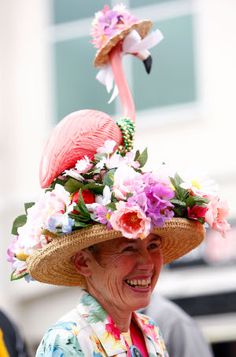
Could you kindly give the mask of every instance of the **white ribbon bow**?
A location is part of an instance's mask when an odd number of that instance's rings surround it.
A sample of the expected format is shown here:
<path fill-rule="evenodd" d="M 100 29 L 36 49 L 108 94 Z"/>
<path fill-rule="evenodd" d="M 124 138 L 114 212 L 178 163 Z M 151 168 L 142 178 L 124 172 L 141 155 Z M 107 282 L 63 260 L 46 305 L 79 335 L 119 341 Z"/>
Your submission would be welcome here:
<path fill-rule="evenodd" d="M 136 30 L 132 30 L 125 38 L 123 42 L 122 49 L 122 54 L 141 54 L 144 52 L 160 43 L 163 38 L 163 35 L 160 30 L 157 29 L 149 34 L 144 38 L 142 39 L 138 32 Z M 99 71 L 96 77 L 97 80 L 106 86 L 107 92 L 110 93 L 113 87 L 114 87 L 112 95 L 108 102 L 109 104 L 115 99 L 118 94 L 118 89 L 116 85 L 114 86 L 114 79 L 112 68 L 110 64 L 105 64 Z"/>

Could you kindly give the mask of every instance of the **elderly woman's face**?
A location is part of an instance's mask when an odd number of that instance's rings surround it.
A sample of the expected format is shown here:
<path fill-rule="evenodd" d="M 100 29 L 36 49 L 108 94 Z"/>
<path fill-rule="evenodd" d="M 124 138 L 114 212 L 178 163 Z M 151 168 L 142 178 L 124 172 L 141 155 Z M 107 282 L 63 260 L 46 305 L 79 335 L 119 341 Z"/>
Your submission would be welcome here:
<path fill-rule="evenodd" d="M 96 297 L 102 296 L 107 303 L 114 304 L 119 308 L 129 311 L 133 311 L 148 305 L 150 301 L 151 293 L 154 288 L 160 273 L 163 262 L 160 246 L 161 243 L 160 238 L 151 233 L 145 240 L 137 239 L 128 239 L 123 237 L 113 240 L 100 243 L 95 246 L 95 252 L 91 254 L 92 258 L 88 264 L 91 273 L 86 277 L 89 290 L 96 294 Z"/>

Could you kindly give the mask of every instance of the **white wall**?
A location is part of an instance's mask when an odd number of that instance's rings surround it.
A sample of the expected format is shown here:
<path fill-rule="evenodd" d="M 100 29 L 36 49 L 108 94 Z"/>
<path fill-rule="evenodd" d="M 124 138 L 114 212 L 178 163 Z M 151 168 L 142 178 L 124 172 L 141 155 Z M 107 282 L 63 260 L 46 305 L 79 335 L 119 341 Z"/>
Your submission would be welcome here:
<path fill-rule="evenodd" d="M 1 161 L 0 193 L 1 197 L 0 205 L 1 215 L 1 266 L 0 283 L 1 289 L 0 302 L 3 306 L 14 308 L 15 301 L 17 301 L 17 290 L 8 282 L 9 268 L 5 263 L 6 251 L 11 229 L 12 218 L 21 213 L 23 202 L 34 199 L 39 189 L 38 176 L 38 167 L 43 143 L 46 138 L 48 128 L 50 121 L 51 101 L 49 83 L 49 70 L 50 66 L 49 57 L 49 48 L 47 43 L 48 13 L 47 1 L 39 0 L 32 1 L 28 0 L 19 1 L 9 0 L 0 3 L 0 68 L 1 72 L 0 93 L 1 97 L 0 112 L 1 129 L 0 133 L 1 143 L 0 157 Z M 10 292 L 14 292 L 14 296 L 9 299 Z"/>

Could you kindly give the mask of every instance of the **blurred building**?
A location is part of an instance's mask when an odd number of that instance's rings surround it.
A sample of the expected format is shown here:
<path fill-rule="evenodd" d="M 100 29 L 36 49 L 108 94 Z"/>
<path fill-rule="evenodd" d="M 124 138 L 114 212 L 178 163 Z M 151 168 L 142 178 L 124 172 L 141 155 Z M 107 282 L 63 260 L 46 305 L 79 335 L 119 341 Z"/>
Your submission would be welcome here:
<path fill-rule="evenodd" d="M 124 61 L 127 76 L 135 98 L 137 110 L 137 125 L 136 146 L 142 148 L 149 147 L 149 166 L 157 167 L 163 161 L 180 170 L 187 167 L 195 171 L 202 170 L 219 183 L 222 194 L 229 202 L 233 229 L 228 238 L 224 240 L 219 236 L 208 236 L 206 244 L 188 256 L 164 270 L 157 288 L 165 295 L 176 301 L 198 321 L 207 339 L 214 345 L 216 357 L 224 347 L 224 357 L 235 356 L 236 332 L 236 265 L 235 244 L 236 192 L 235 188 L 236 168 L 233 156 L 235 138 L 236 96 L 236 2 L 232 0 L 171 0 L 125 0 L 139 18 L 151 18 L 164 35 L 164 41 L 152 51 L 153 59 L 153 69 L 149 78 L 144 72 L 141 63 L 134 59 Z M 0 282 L 1 288 L 0 303 L 19 325 L 31 346 L 36 346 L 47 327 L 76 304 L 76 288 L 54 287 L 21 281 L 9 283 L 10 269 L 5 261 L 5 252 L 9 242 L 12 219 L 22 212 L 23 203 L 35 200 L 39 192 L 38 167 L 43 146 L 53 126 L 65 115 L 76 110 L 88 108 L 102 110 L 115 117 L 119 115 L 119 103 L 106 104 L 109 98 L 104 88 L 95 80 L 96 70 L 91 66 L 95 52 L 89 40 L 91 17 L 107 3 L 111 5 L 116 1 L 86 0 L 86 4 L 81 0 L 37 0 L 5 1 L 0 2 L 0 129 L 1 195 L 0 207 L 1 213 L 0 239 L 1 269 Z"/>

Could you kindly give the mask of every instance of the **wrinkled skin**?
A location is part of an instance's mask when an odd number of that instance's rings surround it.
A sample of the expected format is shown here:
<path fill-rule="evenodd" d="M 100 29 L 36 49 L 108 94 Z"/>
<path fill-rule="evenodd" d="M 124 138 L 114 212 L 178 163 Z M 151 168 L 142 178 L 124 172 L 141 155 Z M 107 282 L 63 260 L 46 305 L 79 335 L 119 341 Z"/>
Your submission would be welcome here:
<path fill-rule="evenodd" d="M 93 250 L 88 249 L 78 252 L 75 258 L 75 264 L 78 270 L 86 279 L 88 292 L 97 299 L 110 316 L 111 316 L 121 330 L 126 331 L 129 326 L 132 312 L 148 305 L 150 301 L 151 295 L 159 276 L 163 263 L 160 238 L 152 234 L 145 239 L 129 239 L 122 237 L 95 245 Z M 134 280 L 147 279 L 151 279 L 149 286 L 143 287 L 134 287 L 127 284 L 126 280 Z"/>

